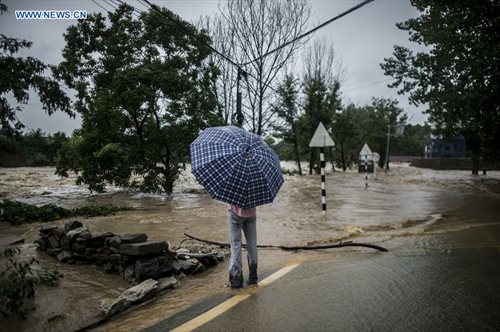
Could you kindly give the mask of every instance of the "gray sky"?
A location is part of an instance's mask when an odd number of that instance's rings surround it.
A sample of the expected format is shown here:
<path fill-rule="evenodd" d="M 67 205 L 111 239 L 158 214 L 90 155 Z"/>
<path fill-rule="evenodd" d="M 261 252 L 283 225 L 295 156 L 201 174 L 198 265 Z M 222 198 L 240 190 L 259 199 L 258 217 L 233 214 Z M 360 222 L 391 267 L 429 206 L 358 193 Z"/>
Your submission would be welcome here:
<path fill-rule="evenodd" d="M 410 4 L 409 0 L 376 0 L 364 7 L 334 22 L 316 33 L 314 38 L 326 39 L 333 44 L 337 53 L 342 59 L 347 71 L 347 77 L 341 88 L 344 105 L 350 102 L 360 105 L 369 104 L 372 96 L 391 98 L 396 98 L 409 117 L 409 122 L 422 124 L 427 118 L 422 112 L 425 107 L 416 108 L 408 104 L 407 96 L 399 96 L 394 89 L 387 88 L 389 77 L 384 76 L 379 64 L 387 57 L 392 56 L 393 45 L 397 44 L 416 49 L 416 45 L 408 41 L 408 33 L 398 30 L 394 23 L 404 21 L 409 18 L 418 16 L 418 12 Z M 0 17 L 0 33 L 13 37 L 26 39 L 33 42 L 32 49 L 19 53 L 22 56 L 31 55 L 49 64 L 58 64 L 62 59 L 61 51 L 64 46 L 63 34 L 68 26 L 77 22 L 70 20 L 16 20 L 14 10 L 85 10 L 89 13 L 104 10 L 89 0 L 0 0 L 8 6 L 9 12 Z M 80 125 L 81 119 L 71 119 L 66 115 L 58 112 L 49 118 L 42 110 L 39 102 L 34 95 L 19 117 L 28 128 L 39 128 L 49 133 L 63 131 L 69 134 Z M 200 16 L 216 14 L 218 10 L 218 0 L 153 0 L 153 2 L 170 9 L 186 20 L 196 22 Z M 362 0 L 311 0 L 312 12 L 310 23 L 311 28 L 333 17 L 360 2 Z M 146 8 L 134 0 L 125 1 L 141 10 Z M 111 9 L 103 0 L 94 0 L 105 7 Z"/>

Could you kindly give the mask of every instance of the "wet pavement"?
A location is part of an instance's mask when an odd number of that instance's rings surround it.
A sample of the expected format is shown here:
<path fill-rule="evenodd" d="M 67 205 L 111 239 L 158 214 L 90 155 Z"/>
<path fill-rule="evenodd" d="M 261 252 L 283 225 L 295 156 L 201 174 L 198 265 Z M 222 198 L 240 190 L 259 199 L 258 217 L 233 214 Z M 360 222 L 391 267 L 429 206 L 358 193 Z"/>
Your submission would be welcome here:
<path fill-rule="evenodd" d="M 350 253 L 331 259 L 324 259 L 304 262 L 277 281 L 255 291 L 247 290 L 240 293 L 250 292 L 251 296 L 231 309 L 201 326 L 195 331 L 500 331 L 500 229 L 500 225 L 487 227 L 491 237 L 496 239 L 496 245 L 485 245 L 483 241 L 463 245 L 463 237 L 468 237 L 470 232 L 459 232 L 453 235 L 436 235 L 434 241 L 446 238 L 448 249 L 408 250 L 408 240 L 400 242 L 400 246 L 387 253 Z M 149 332 L 171 330 L 216 305 L 225 298 L 219 296 L 198 305 L 144 330 Z"/>

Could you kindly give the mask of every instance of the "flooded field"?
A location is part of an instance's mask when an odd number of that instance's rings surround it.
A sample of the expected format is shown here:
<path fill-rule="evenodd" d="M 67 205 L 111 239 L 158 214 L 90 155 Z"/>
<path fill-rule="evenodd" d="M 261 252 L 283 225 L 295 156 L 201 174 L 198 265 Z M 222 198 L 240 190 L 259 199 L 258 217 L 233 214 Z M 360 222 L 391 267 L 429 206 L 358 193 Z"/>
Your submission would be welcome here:
<path fill-rule="evenodd" d="M 448 250 L 459 247 L 486 246 L 500 248 L 500 239 L 491 230 L 500 226 L 500 172 L 489 172 L 487 176 L 473 176 L 467 171 L 435 171 L 410 167 L 406 165 L 394 165 L 389 173 L 378 171 L 376 180 L 370 174 L 369 185 L 365 190 L 364 174 L 354 172 L 331 172 L 326 176 L 327 215 L 321 213 L 320 175 L 286 176 L 284 184 L 274 203 L 258 208 L 258 244 L 300 245 L 330 243 L 349 240 L 380 245 L 393 251 L 419 254 L 431 250 Z M 187 171 L 180 178 L 172 196 L 148 195 L 112 187 L 104 194 L 92 194 L 84 187 L 76 186 L 73 178 L 65 179 L 54 175 L 54 168 L 44 168 L 30 168 L 0 169 L 0 198 L 10 198 L 37 205 L 53 203 L 67 207 L 74 207 L 90 204 L 114 204 L 135 207 L 133 211 L 120 212 L 113 216 L 79 219 L 87 225 L 91 232 L 109 231 L 118 234 L 144 232 L 152 239 L 167 240 L 174 247 L 185 238 L 184 233 L 219 242 L 228 242 L 227 233 L 225 204 L 212 200 Z M 57 268 L 65 274 L 60 286 L 55 288 L 41 288 L 34 304 L 36 308 L 24 322 L 7 322 L 8 330 L 42 331 L 47 330 L 63 331 L 79 329 L 99 319 L 100 298 L 115 297 L 130 286 L 117 275 L 107 274 L 95 267 L 60 264 L 51 257 L 37 251 L 32 243 L 37 236 L 40 223 L 13 227 L 5 223 L 0 223 L 0 245 L 3 246 L 20 237 L 27 239 L 22 251 L 25 257 L 36 256 L 44 268 Z M 224 291 L 222 287 L 226 281 L 225 263 L 198 276 L 185 278 L 180 288 L 153 302 L 129 314 L 117 318 L 96 330 L 140 330 L 192 304 L 202 298 Z M 330 259 L 334 256 L 364 255 L 371 249 L 345 248 L 347 249 L 289 253 L 278 250 L 259 250 L 260 272 L 271 271 L 293 261 Z M 47 318 L 64 315 L 52 323 L 47 323 Z M 283 166 L 289 169 L 294 165 L 287 163 Z M 54 224 L 63 224 L 68 220 L 60 220 Z"/>

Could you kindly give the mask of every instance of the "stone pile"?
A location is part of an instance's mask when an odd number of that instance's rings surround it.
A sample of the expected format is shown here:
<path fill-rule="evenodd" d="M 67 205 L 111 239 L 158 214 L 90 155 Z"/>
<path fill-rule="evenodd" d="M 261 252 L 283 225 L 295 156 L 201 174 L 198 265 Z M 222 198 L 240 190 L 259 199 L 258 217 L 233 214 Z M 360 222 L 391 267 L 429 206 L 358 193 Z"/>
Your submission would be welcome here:
<path fill-rule="evenodd" d="M 35 242 L 40 250 L 46 251 L 50 255 L 55 257 L 63 263 L 76 264 L 93 264 L 101 266 L 109 273 L 118 272 L 126 280 L 130 282 L 140 282 L 150 278 L 157 279 L 183 273 L 187 275 L 197 274 L 204 271 L 208 267 L 216 265 L 224 259 L 224 253 L 193 253 L 183 248 L 177 252 L 170 250 L 168 243 L 164 241 L 150 241 L 145 233 L 127 234 L 120 236 L 109 232 L 97 234 L 92 234 L 80 221 L 71 221 L 60 227 L 53 225 L 43 225 L 40 230 L 39 238 Z"/>

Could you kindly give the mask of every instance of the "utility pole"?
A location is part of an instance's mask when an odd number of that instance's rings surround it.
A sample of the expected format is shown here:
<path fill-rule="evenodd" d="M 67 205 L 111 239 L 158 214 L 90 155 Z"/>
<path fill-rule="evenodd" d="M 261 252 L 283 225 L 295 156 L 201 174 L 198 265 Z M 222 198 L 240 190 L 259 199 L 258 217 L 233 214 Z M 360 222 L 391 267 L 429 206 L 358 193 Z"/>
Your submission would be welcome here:
<path fill-rule="evenodd" d="M 398 137 L 403 135 L 404 133 L 405 124 L 403 123 L 399 123 L 401 124 L 394 125 L 395 129 L 395 133 L 391 135 L 391 125 L 389 124 L 388 123 L 387 140 L 386 156 L 385 167 L 385 172 L 387 172 L 389 168 L 389 154 L 390 140 L 390 136 L 393 136 Z"/>
<path fill-rule="evenodd" d="M 243 117 L 242 108 L 242 95 L 240 91 L 240 81 L 242 77 L 246 78 L 248 74 L 239 67 L 237 69 L 237 90 L 236 111 L 235 118 L 236 122 L 236 126 L 241 127 L 239 128 L 243 127 L 244 115 Z"/>
<path fill-rule="evenodd" d="M 385 172 L 387 172 L 389 168 L 388 164 L 389 162 L 389 154 L 390 138 L 391 134 L 390 133 L 390 129 L 391 125 L 389 124 L 388 123 L 387 140 L 386 154 L 385 167 Z"/>

